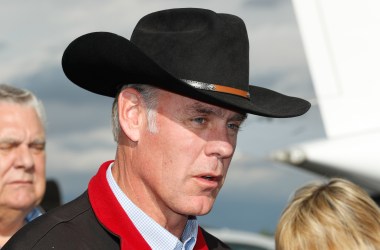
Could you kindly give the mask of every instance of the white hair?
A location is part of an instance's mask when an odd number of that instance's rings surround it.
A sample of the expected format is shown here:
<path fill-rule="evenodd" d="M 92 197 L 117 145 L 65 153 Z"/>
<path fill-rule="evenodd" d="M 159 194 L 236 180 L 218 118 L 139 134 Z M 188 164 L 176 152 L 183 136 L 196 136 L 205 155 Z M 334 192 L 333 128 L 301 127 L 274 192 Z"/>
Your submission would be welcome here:
<path fill-rule="evenodd" d="M 34 108 L 41 122 L 44 127 L 46 126 L 46 115 L 44 107 L 42 101 L 37 98 L 31 91 L 24 89 L 19 88 L 5 84 L 0 84 L 0 102 L 5 103 L 12 103 L 20 105 L 27 106 Z"/>

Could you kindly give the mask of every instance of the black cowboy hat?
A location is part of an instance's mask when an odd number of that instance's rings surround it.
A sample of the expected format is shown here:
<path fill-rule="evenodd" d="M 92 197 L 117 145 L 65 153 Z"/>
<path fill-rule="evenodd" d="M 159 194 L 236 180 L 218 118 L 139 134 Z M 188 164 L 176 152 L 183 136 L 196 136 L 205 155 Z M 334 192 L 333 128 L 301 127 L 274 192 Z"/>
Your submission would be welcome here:
<path fill-rule="evenodd" d="M 125 38 L 109 32 L 97 32 L 86 34 L 76 39 L 68 46 L 63 55 L 62 62 L 63 69 L 67 77 L 78 86 L 95 93 L 107 96 L 114 97 L 123 85 L 133 83 L 148 84 L 195 99 L 243 112 L 269 117 L 292 117 L 304 114 L 310 107 L 310 103 L 300 98 L 287 96 L 265 88 L 249 85 L 249 43 L 245 23 L 238 17 L 233 15 L 216 13 L 210 10 L 193 8 L 184 8 L 159 11 L 147 15 L 140 20 L 133 31 L 130 41 Z"/>

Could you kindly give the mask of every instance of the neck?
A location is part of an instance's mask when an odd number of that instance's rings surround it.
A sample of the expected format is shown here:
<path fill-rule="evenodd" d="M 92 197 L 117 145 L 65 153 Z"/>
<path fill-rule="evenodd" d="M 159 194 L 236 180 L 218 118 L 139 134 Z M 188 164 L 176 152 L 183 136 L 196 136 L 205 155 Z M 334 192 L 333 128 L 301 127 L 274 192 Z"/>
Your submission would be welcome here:
<path fill-rule="evenodd" d="M 168 208 L 166 204 L 159 200 L 152 191 L 148 189 L 141 179 L 135 176 L 135 172 L 129 166 L 138 166 L 137 163 L 124 161 L 126 159 L 133 159 L 133 157 L 128 157 L 125 155 L 118 155 L 114 163 L 112 170 L 113 177 L 121 189 L 130 200 L 146 214 L 180 240 L 188 219 L 187 215 L 179 214 Z"/>
<path fill-rule="evenodd" d="M 0 247 L 4 245 L 10 238 L 10 237 L 15 233 L 23 226 L 25 222 L 24 220 L 27 213 L 23 211 L 10 209 L 0 209 Z"/>

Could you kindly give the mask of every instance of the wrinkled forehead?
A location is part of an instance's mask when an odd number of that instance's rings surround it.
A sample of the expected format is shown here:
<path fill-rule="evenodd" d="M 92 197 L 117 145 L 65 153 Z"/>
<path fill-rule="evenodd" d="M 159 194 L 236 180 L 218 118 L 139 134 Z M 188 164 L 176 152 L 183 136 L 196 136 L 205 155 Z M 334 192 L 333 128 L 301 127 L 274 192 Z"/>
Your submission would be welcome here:
<path fill-rule="evenodd" d="M 0 101 L 0 111 L 2 116 L 6 116 L 13 117 L 19 116 L 34 115 L 38 116 L 38 113 L 35 107 L 29 103 L 20 103 L 4 101 Z"/>
<path fill-rule="evenodd" d="M 29 131 L 31 133 L 35 133 L 44 134 L 44 124 L 41 120 L 37 111 L 33 106 L 14 103 L 0 103 L 0 129 L 2 132 L 6 129 L 11 134 L 21 130 L 25 131 Z"/>
<path fill-rule="evenodd" d="M 42 123 L 44 122 L 44 109 L 42 105 L 42 103 L 40 103 L 36 100 L 32 100 L 32 98 L 30 101 L 20 102 L 9 99 L 0 99 L 0 109 L 4 112 L 13 112 L 12 109 L 14 109 L 26 111 L 37 114 Z"/>

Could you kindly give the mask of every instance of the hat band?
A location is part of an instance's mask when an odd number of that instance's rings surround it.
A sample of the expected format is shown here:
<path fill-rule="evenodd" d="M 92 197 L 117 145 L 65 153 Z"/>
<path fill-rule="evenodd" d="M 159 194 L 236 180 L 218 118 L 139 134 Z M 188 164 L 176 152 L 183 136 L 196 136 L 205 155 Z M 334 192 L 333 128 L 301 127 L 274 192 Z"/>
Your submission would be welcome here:
<path fill-rule="evenodd" d="M 229 87 L 221 85 L 206 83 L 192 80 L 182 79 L 181 80 L 195 88 L 205 90 L 213 91 L 231 94 L 243 97 L 249 99 L 250 97 L 250 93 L 246 91 L 239 89 L 231 87 Z"/>

